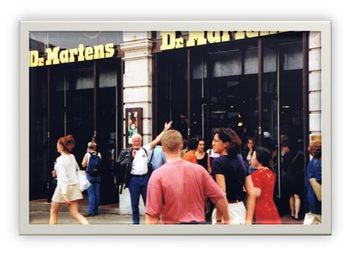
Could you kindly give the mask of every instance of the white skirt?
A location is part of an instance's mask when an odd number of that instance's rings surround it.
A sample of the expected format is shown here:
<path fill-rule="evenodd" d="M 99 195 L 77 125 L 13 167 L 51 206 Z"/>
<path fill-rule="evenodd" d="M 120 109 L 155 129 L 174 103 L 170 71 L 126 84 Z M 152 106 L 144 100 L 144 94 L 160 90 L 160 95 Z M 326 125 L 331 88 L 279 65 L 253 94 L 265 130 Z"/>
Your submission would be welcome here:
<path fill-rule="evenodd" d="M 229 210 L 230 224 L 245 224 L 246 216 L 246 209 L 244 204 L 241 200 L 241 202 L 235 203 L 229 203 L 228 210 Z M 217 223 L 216 214 L 216 207 L 213 211 L 212 216 L 212 224 L 216 224 Z"/>
<path fill-rule="evenodd" d="M 68 185 L 67 192 L 66 197 L 67 195 L 68 200 L 71 201 L 82 199 L 83 197 L 79 187 L 79 184 L 75 184 L 73 185 Z M 65 203 L 65 202 L 62 195 L 61 194 L 61 189 L 60 187 L 56 187 L 55 191 L 52 198 L 52 201 L 56 203 Z"/>

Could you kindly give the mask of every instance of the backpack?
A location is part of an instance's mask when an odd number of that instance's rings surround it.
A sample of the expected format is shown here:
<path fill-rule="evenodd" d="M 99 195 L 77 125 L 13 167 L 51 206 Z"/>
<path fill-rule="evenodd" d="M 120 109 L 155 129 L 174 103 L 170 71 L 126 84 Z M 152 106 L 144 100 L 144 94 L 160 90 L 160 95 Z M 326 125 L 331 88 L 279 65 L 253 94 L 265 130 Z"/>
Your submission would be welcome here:
<path fill-rule="evenodd" d="M 89 161 L 87 167 L 87 173 L 91 176 L 99 176 L 101 172 L 101 159 L 98 153 L 90 153 L 90 156 Z"/>

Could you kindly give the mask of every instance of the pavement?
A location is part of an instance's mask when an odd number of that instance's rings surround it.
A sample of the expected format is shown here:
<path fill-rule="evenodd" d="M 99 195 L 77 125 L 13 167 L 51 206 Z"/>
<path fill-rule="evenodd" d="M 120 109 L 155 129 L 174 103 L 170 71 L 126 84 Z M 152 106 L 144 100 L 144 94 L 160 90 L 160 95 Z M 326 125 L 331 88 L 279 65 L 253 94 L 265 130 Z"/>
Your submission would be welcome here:
<path fill-rule="evenodd" d="M 91 217 L 86 217 L 90 224 L 132 224 L 132 219 L 131 215 L 124 215 L 119 214 L 119 208 L 117 203 L 113 204 L 103 205 L 99 206 L 99 215 Z M 36 200 L 30 201 L 30 224 L 48 224 L 49 222 L 50 203 L 45 199 Z M 67 205 L 63 204 L 59 207 L 58 220 L 58 224 L 78 224 L 78 222 L 71 218 Z M 85 197 L 79 204 L 79 210 L 81 214 L 85 214 L 87 210 L 87 200 Z M 146 216 L 142 215 L 140 217 L 140 223 L 144 225 L 145 217 Z"/>
<path fill-rule="evenodd" d="M 103 205 L 99 206 L 99 214 L 96 216 L 87 218 L 90 224 L 132 224 L 132 219 L 131 214 L 129 215 L 119 214 L 119 207 L 117 202 L 113 204 Z M 46 199 L 39 199 L 30 201 L 30 224 L 49 224 L 49 219 L 50 203 L 48 203 Z M 71 218 L 67 205 L 62 204 L 60 207 L 58 217 L 58 224 L 78 224 L 78 222 Z M 282 216 L 282 224 L 301 224 L 304 222 L 301 220 L 295 221 L 297 220 L 292 219 L 288 216 Z M 85 197 L 79 204 L 79 211 L 83 214 L 85 214 L 87 209 L 87 198 Z M 145 216 L 141 214 L 140 219 L 140 223 L 144 224 L 145 220 Z"/>

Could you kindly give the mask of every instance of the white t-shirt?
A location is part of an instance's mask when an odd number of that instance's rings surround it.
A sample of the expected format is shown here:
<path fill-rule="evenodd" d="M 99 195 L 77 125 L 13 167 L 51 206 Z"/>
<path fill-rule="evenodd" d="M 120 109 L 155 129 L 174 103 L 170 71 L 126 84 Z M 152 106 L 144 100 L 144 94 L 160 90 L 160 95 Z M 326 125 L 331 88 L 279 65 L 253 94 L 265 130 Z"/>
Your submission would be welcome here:
<path fill-rule="evenodd" d="M 146 144 L 148 145 L 144 145 L 143 148 L 138 149 L 140 150 L 137 150 L 134 158 L 132 164 L 131 174 L 134 175 L 142 175 L 147 174 L 148 170 L 148 155 L 150 154 L 151 148 L 151 144 Z M 145 149 L 147 151 L 147 155 L 145 151 Z"/>
<path fill-rule="evenodd" d="M 61 189 L 61 194 L 63 195 L 67 193 L 68 184 L 69 185 L 78 184 L 77 174 L 77 170 L 79 170 L 79 167 L 73 154 L 68 154 L 70 155 L 63 155 L 59 156 L 56 160 L 55 168 L 57 176 L 57 187 Z"/>

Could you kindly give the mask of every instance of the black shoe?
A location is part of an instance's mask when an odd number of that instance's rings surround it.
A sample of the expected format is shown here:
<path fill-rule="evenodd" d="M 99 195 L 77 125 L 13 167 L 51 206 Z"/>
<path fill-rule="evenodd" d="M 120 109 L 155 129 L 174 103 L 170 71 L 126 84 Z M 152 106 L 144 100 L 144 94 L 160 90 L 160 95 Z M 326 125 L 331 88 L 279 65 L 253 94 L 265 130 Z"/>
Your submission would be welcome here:
<path fill-rule="evenodd" d="M 94 217 L 95 215 L 96 214 L 92 214 L 86 213 L 88 214 L 84 214 L 84 217 Z"/>

